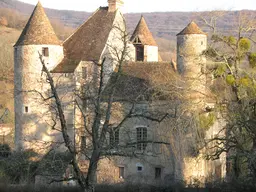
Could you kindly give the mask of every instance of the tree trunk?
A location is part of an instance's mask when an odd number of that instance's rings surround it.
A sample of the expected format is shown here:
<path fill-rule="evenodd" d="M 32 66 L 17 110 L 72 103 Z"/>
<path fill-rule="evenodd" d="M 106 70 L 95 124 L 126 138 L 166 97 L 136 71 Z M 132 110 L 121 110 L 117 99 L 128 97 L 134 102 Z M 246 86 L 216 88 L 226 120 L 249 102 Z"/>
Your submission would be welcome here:
<path fill-rule="evenodd" d="M 85 192 L 94 192 L 95 185 L 97 181 L 96 182 L 97 174 L 97 170 L 98 164 L 100 157 L 100 150 L 99 148 L 95 148 L 93 151 L 90 161 L 90 162 L 87 175 L 86 180 L 86 187 Z"/>

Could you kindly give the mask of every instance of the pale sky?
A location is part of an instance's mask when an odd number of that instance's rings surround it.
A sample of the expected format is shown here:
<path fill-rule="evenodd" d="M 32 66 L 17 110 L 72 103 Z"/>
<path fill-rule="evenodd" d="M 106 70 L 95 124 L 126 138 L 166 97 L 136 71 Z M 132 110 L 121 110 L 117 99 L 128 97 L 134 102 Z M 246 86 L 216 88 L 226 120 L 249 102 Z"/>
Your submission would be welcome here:
<path fill-rule="evenodd" d="M 238 10 L 245 9 L 256 10 L 256 0 L 124 0 L 124 5 L 123 12 L 163 12 L 168 11 L 166 12 L 173 11 L 198 11 L 223 10 Z M 96 10 L 99 6 L 107 6 L 107 0 L 40 0 L 43 6 L 48 8 L 61 9 L 83 11 L 92 12 Z M 39 0 L 19 0 L 21 1 L 35 5 Z"/>

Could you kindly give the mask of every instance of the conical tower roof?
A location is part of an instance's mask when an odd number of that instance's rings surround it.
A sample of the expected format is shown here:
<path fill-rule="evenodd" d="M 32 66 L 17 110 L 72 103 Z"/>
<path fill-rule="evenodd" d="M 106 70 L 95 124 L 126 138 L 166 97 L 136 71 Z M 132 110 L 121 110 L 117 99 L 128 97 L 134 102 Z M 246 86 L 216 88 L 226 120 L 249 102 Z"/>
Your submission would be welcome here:
<path fill-rule="evenodd" d="M 57 37 L 43 8 L 40 2 L 38 2 L 31 16 L 28 21 L 19 38 L 15 45 L 15 46 L 26 45 L 38 45 L 42 44 L 55 45 L 59 45 L 60 43 L 59 39 Z"/>
<path fill-rule="evenodd" d="M 200 29 L 196 23 L 192 21 L 191 23 L 190 23 L 179 33 L 176 35 L 180 35 L 195 34 L 202 34 L 206 35 L 206 33 L 205 33 Z"/>
<path fill-rule="evenodd" d="M 141 16 L 141 18 L 130 40 L 133 42 L 135 39 L 136 38 L 138 37 L 142 44 L 145 45 L 157 46 L 157 44 L 153 37 L 153 36 L 149 29 L 143 16 Z"/>

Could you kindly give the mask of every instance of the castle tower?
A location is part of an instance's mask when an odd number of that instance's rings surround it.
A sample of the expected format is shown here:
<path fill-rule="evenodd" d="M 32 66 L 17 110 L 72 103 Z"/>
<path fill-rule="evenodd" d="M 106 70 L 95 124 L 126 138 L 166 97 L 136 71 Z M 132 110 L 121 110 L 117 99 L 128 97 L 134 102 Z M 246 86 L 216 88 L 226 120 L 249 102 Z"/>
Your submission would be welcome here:
<path fill-rule="evenodd" d="M 154 39 L 152 34 L 149 29 L 143 16 L 141 16 L 141 18 L 139 22 L 136 27 L 135 31 L 134 31 L 132 36 L 130 40 L 133 44 L 135 46 L 136 52 L 136 61 L 156 62 L 157 62 L 159 57 L 158 54 L 158 47 L 156 42 Z"/>
<path fill-rule="evenodd" d="M 14 74 L 15 88 L 14 92 L 15 102 L 15 142 L 16 150 L 31 149 L 31 148 L 35 149 L 37 144 L 51 141 L 51 129 L 49 125 L 51 124 L 48 120 L 49 105 L 42 99 L 42 96 L 46 98 L 48 97 L 50 92 L 49 85 L 45 82 L 46 79 L 42 72 L 42 65 L 39 58 L 39 54 L 41 54 L 49 70 L 51 70 L 63 57 L 63 48 L 52 27 L 48 19 L 42 6 L 39 2 L 36 6 L 23 31 L 18 40 L 14 46 Z"/>
<path fill-rule="evenodd" d="M 177 66 L 178 72 L 185 78 L 188 93 L 186 94 L 189 99 L 195 103 L 199 103 L 204 100 L 205 86 L 206 80 L 204 72 L 205 67 L 206 63 L 206 58 L 202 55 L 203 51 L 207 49 L 207 35 L 199 28 L 195 22 L 191 22 L 179 33 L 177 35 Z M 195 105 L 194 106 L 195 108 L 199 108 Z"/>
<path fill-rule="evenodd" d="M 118 9 L 121 9 L 123 6 L 124 2 L 121 0 L 108 0 L 108 8 L 109 6 L 108 11 L 110 12 L 114 12 Z"/>

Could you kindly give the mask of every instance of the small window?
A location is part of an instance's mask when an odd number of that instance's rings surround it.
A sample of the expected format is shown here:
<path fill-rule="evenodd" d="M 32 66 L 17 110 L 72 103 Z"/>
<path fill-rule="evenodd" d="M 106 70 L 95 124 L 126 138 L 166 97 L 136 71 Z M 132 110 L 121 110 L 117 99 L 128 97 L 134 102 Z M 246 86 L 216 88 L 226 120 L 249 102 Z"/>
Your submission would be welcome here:
<path fill-rule="evenodd" d="M 155 168 L 155 179 L 160 179 L 161 177 L 161 170 L 162 172 L 161 168 Z"/>
<path fill-rule="evenodd" d="M 202 46 L 204 44 L 202 40 L 201 43 Z"/>
<path fill-rule="evenodd" d="M 147 146 L 147 128 L 145 127 L 139 127 L 136 129 L 137 133 L 137 150 L 145 150 Z"/>
<path fill-rule="evenodd" d="M 25 106 L 25 113 L 28 113 L 28 106 Z"/>
<path fill-rule="evenodd" d="M 42 55 L 45 57 L 49 57 L 49 48 L 47 47 L 43 47 L 42 50 Z"/>
<path fill-rule="evenodd" d="M 119 178 L 123 179 L 124 177 L 124 167 L 119 167 Z"/>
<path fill-rule="evenodd" d="M 82 67 L 82 77 L 83 79 L 87 79 L 88 73 L 87 67 Z"/>
<path fill-rule="evenodd" d="M 85 136 L 81 136 L 81 150 L 85 149 L 86 147 L 86 137 Z"/>
<path fill-rule="evenodd" d="M 143 171 L 143 167 L 141 166 L 137 166 L 137 171 L 139 172 Z"/>

